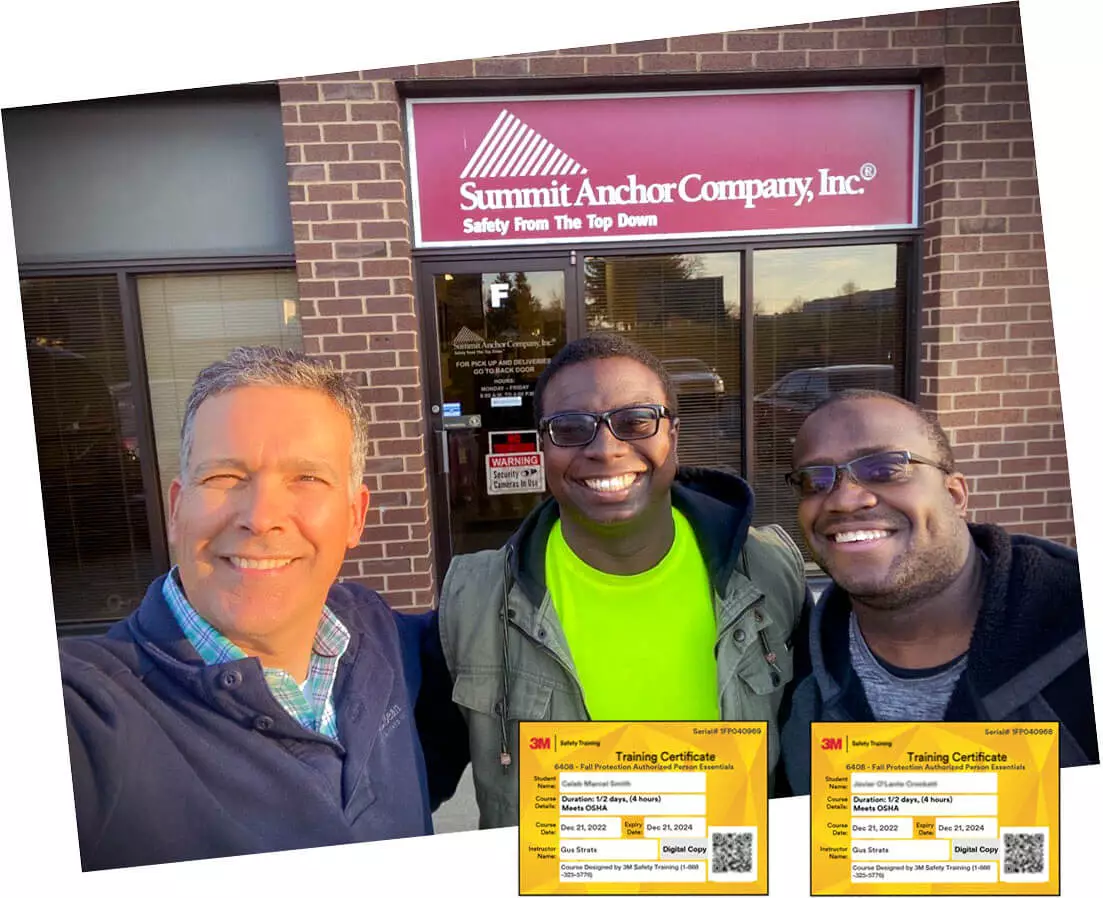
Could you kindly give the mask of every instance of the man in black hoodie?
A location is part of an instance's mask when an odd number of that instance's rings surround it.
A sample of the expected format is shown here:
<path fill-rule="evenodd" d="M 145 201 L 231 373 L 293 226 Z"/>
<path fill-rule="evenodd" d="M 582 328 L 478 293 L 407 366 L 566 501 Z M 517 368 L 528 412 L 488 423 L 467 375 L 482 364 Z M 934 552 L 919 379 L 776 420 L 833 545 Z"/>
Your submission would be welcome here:
<path fill-rule="evenodd" d="M 782 738 L 785 772 L 794 794 L 809 793 L 811 721 L 1055 721 L 1059 723 L 1061 766 L 1099 763 L 1077 556 L 1074 550 L 1032 536 L 1011 535 L 996 525 L 967 523 L 967 479 L 956 469 L 948 438 L 933 415 L 896 396 L 872 391 L 849 391 L 835 395 L 813 410 L 799 430 L 794 447 L 794 470 L 786 477 L 798 496 L 801 529 L 810 553 L 834 581 L 818 602 L 809 622 L 810 675 L 797 685 Z"/>

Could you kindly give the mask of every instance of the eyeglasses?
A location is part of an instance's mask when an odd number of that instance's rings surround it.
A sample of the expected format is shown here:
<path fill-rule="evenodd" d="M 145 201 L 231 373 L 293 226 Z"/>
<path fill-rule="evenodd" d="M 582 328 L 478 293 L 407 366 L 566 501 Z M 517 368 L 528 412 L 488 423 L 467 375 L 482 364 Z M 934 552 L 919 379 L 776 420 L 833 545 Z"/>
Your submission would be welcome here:
<path fill-rule="evenodd" d="M 839 465 L 812 465 L 799 468 L 785 475 L 785 480 L 799 497 L 804 498 L 829 494 L 835 487 L 841 474 L 845 472 L 857 483 L 863 485 L 886 485 L 906 483 L 912 478 L 912 464 L 922 464 L 937 468 L 945 473 L 951 472 L 943 463 L 921 457 L 906 450 L 880 452 L 860 457 Z"/>
<path fill-rule="evenodd" d="M 554 446 L 568 448 L 587 446 L 595 438 L 600 425 L 604 423 L 616 438 L 623 441 L 632 441 L 650 438 L 658 432 L 661 419 L 676 420 L 668 408 L 661 405 L 646 404 L 619 408 L 602 413 L 568 412 L 550 416 L 541 420 L 537 427 L 546 434 Z"/>

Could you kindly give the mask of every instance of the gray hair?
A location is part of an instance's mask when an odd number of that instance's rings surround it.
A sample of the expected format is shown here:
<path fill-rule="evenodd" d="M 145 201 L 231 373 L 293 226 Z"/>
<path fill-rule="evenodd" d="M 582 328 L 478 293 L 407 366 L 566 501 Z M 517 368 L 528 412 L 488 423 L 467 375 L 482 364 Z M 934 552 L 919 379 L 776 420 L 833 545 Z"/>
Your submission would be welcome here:
<path fill-rule="evenodd" d="M 206 367 L 198 375 L 187 401 L 181 432 L 180 457 L 182 476 L 186 476 L 188 461 L 193 441 L 195 416 L 201 404 L 209 398 L 244 386 L 283 386 L 314 390 L 328 396 L 348 416 L 353 432 L 351 467 L 351 481 L 354 489 L 363 479 L 368 449 L 368 434 L 364 409 L 357 387 L 347 375 L 327 364 L 295 351 L 270 346 L 236 347 L 227 357 Z"/>

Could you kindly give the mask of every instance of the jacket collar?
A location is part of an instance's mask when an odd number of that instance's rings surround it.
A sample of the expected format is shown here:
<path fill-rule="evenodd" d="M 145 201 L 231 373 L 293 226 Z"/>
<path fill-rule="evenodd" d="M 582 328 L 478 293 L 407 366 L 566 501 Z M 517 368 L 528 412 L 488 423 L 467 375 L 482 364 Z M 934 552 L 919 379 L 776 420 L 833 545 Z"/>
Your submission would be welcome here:
<path fill-rule="evenodd" d="M 969 530 L 976 546 L 988 556 L 988 574 L 979 614 L 969 646 L 969 662 L 963 679 L 968 681 L 972 693 L 984 700 L 1030 667 L 1036 673 L 1028 688 L 1036 693 L 1070 666 L 1064 662 L 1053 665 L 1038 664 L 1077 636 L 1084 624 L 1076 550 L 1026 535 L 1011 535 L 994 524 L 969 524 Z M 830 584 L 814 607 L 810 628 L 809 647 L 813 671 L 824 705 L 845 701 L 853 706 L 855 692 L 850 664 L 846 631 L 851 605 L 849 596 L 838 585 Z M 851 713 L 860 714 L 862 709 L 851 707 Z M 958 703 L 952 700 L 948 715 Z M 965 694 L 960 687 L 954 695 Z"/>
<path fill-rule="evenodd" d="M 142 676 L 156 672 L 173 680 L 200 700 L 240 723 L 250 724 L 258 712 L 270 715 L 275 722 L 268 735 L 329 741 L 325 737 L 302 728 L 285 712 L 266 685 L 259 659 L 252 657 L 217 665 L 206 665 L 185 636 L 163 596 L 162 589 L 166 575 L 161 575 L 150 584 L 141 603 L 129 617 L 117 623 L 106 635 L 106 639 L 134 643 L 137 648 L 137 675 Z M 354 611 L 355 598 L 345 586 L 335 583 L 327 596 L 327 604 L 349 629 L 350 640 L 339 667 L 334 696 L 340 690 L 344 673 L 353 668 L 358 651 L 369 651 L 384 659 L 385 654 L 371 635 L 350 624 Z M 229 690 L 223 686 L 223 677 L 235 674 L 240 676 L 241 688 Z"/>

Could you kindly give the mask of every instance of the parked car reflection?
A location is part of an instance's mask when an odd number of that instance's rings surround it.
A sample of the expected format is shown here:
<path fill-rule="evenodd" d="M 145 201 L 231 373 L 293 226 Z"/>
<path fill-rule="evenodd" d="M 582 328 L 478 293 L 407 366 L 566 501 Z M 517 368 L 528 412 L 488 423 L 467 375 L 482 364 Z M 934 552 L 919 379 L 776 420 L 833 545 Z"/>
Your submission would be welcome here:
<path fill-rule="evenodd" d="M 897 372 L 894 366 L 881 364 L 850 364 L 798 369 L 790 372 L 754 398 L 755 428 L 755 440 L 759 458 L 766 454 L 783 454 L 787 457 L 800 425 L 813 408 L 834 393 L 850 389 L 872 389 L 895 393 Z"/>

